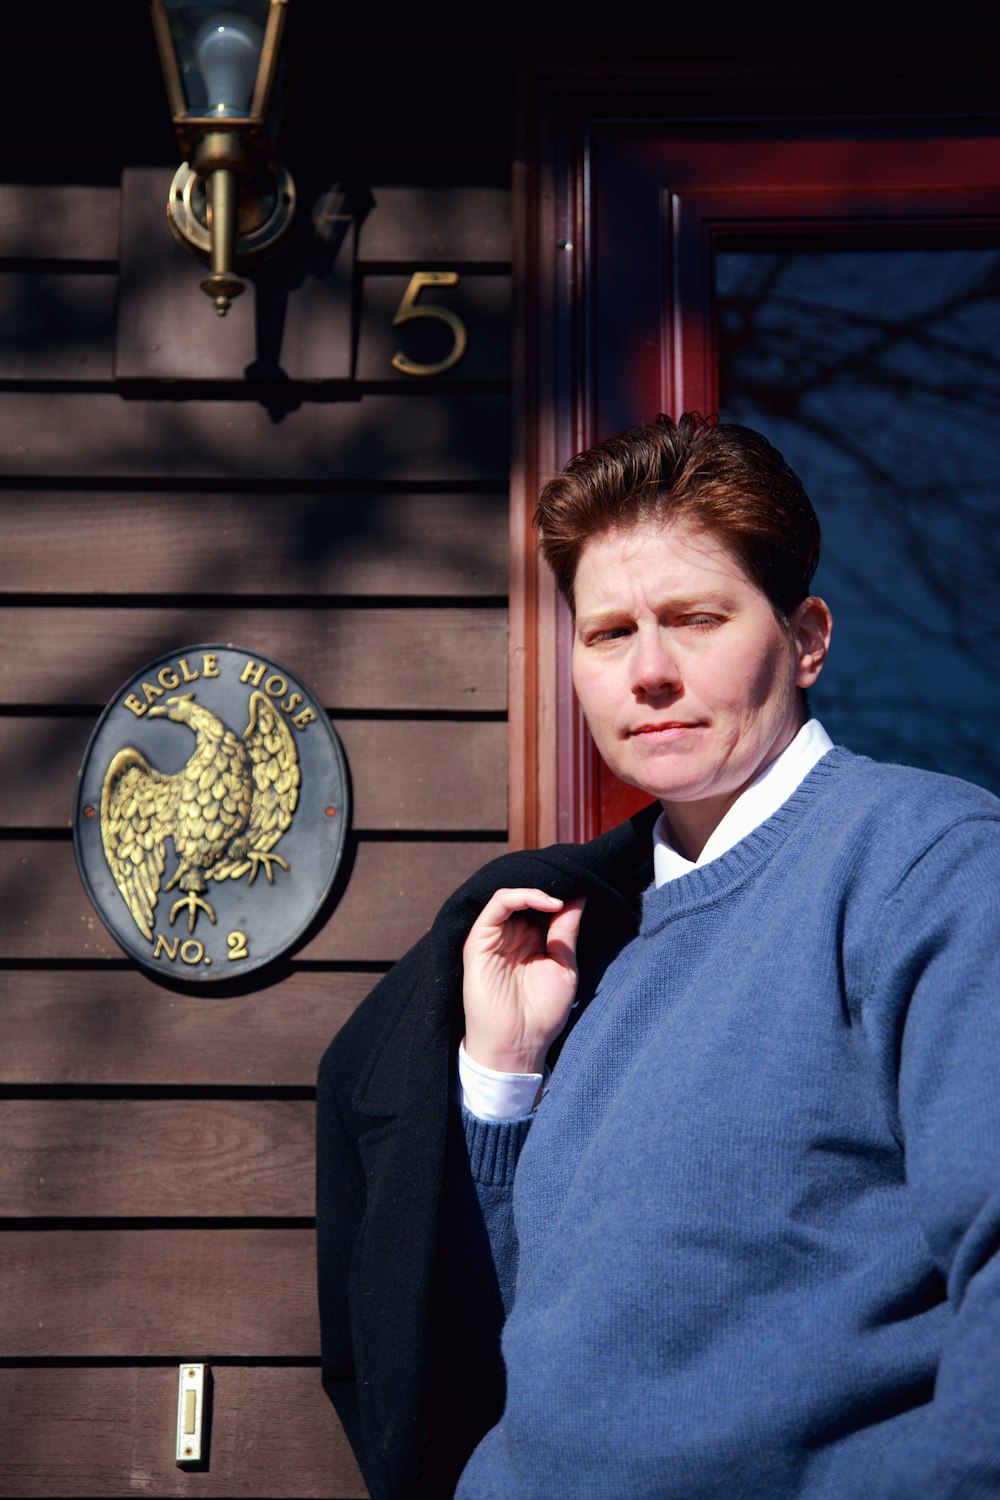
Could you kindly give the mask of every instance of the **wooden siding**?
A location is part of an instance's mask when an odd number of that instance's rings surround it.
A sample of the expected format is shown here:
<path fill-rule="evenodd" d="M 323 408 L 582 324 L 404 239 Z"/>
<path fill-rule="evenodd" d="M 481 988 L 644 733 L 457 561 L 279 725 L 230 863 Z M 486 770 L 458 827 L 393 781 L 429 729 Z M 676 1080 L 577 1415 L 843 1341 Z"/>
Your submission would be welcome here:
<path fill-rule="evenodd" d="M 223 579 L 227 593 L 269 599 L 278 593 L 316 599 L 370 595 L 435 598 L 504 596 L 507 588 L 506 497 L 502 494 L 403 494 L 380 490 L 347 491 L 331 486 L 317 493 L 283 489 L 279 497 L 257 492 L 156 491 L 120 493 L 65 490 L 7 491 L 3 497 L 3 548 L 0 557 L 0 592 L 17 596 L 70 592 L 93 596 L 143 593 L 171 597 L 215 589 Z M 107 539 L 133 509 L 142 522 L 128 538 L 127 567 Z M 199 567 L 191 546 L 178 546 L 178 539 L 194 536 L 211 515 L 211 551 Z M 46 536 L 46 548 L 38 547 L 39 534 Z"/>
<path fill-rule="evenodd" d="M 315 1247 L 308 1227 L 152 1227 L 100 1228 L 46 1229 L 44 1245 L 36 1232 L 11 1229 L 5 1236 L 5 1285 L 10 1302 L 4 1350 L 11 1356 L 43 1358 L 126 1358 L 139 1361 L 148 1356 L 179 1361 L 214 1354 L 256 1359 L 315 1358 L 319 1349 L 315 1307 Z"/>
<path fill-rule="evenodd" d="M 317 1039 L 332 1037 L 378 978 L 369 971 L 332 971 L 296 965 L 280 984 L 280 1004 L 261 1004 L 258 992 L 207 1003 L 205 993 L 157 993 L 144 973 L 122 960 L 104 965 L 50 969 L 22 968 L 5 974 L 5 993 L 0 1010 L 0 1086 L 72 1086 L 77 1092 L 99 1086 L 112 1090 L 135 1086 L 167 1088 L 183 1083 L 185 1089 L 234 1088 L 313 1088 L 317 1063 Z M 54 1102 L 66 1096 L 53 1091 Z"/>
<path fill-rule="evenodd" d="M 10 477 L 78 480 L 81 475 L 134 480 L 217 480 L 228 486 L 242 479 L 270 480 L 279 486 L 291 480 L 314 480 L 340 474 L 372 483 L 419 482 L 433 489 L 439 482 L 502 484 L 506 478 L 508 407 L 506 394 L 457 391 L 446 396 L 409 383 L 399 394 L 363 392 L 351 401 L 302 400 L 283 390 L 266 392 L 271 408 L 250 399 L 183 400 L 174 387 L 168 399 L 127 398 L 115 390 L 46 390 L 44 402 L 34 390 L 7 391 L 0 409 L 0 464 Z"/>
<path fill-rule="evenodd" d="M 0 186 L 0 508 L 4 544 L 0 552 L 0 985 L 0 1228 L 6 1292 L 0 1326 L 1 1494 L 22 1496 L 213 1495 L 363 1497 L 365 1486 L 319 1383 L 312 1216 L 314 1076 L 324 1046 L 460 879 L 506 846 L 507 483 L 509 267 L 507 194 L 487 189 L 377 189 L 357 224 L 340 225 L 323 283 L 300 290 L 278 261 L 222 326 L 198 288 L 199 265 L 172 246 L 158 199 L 162 172 L 125 171 L 122 188 Z M 75 867 L 70 826 L 77 773 L 99 712 L 149 659 L 199 641 L 233 642 L 283 663 L 318 694 L 340 734 L 352 773 L 353 825 L 330 911 L 294 952 L 232 993 L 162 984 L 123 955 L 90 905 Z M 401 376 L 389 362 L 401 339 L 391 319 L 414 271 L 441 267 L 460 271 L 455 308 L 468 326 L 469 355 L 442 380 Z M 213 1372 L 211 1443 L 205 1472 L 182 1472 L 173 1464 L 178 1363 L 205 1360 Z M 281 365 L 254 342 L 280 275 L 288 281 Z M 336 220 L 303 204 L 304 224 Z"/>
<path fill-rule="evenodd" d="M 331 711 L 502 711 L 507 700 L 504 664 L 505 622 L 503 611 L 462 608 L 406 610 L 374 608 L 363 612 L 328 608 L 266 610 L 212 603 L 188 609 L 175 609 L 165 603 L 113 608 L 103 602 L 93 607 L 19 605 L 0 609 L 0 656 L 5 662 L 3 697 L 11 704 L 58 708 L 70 704 L 97 705 L 110 700 L 136 670 L 163 652 L 200 642 L 237 644 L 286 664 L 312 688 Z"/>
<path fill-rule="evenodd" d="M 0 186 L 0 260 L 6 262 L 26 260 L 110 264 L 118 261 L 120 197 L 116 189 L 106 186 L 11 183 Z"/>
<path fill-rule="evenodd" d="M 122 1217 L 308 1217 L 313 1212 L 313 1106 L 310 1101 L 225 1099 L 45 1099 L 0 1100 L 0 1217 Z M 80 1172 L 81 1158 L 87 1162 L 86 1174 Z"/>
<path fill-rule="evenodd" d="M 329 1409 L 313 1368 L 236 1367 L 217 1360 L 213 1365 L 211 1460 L 207 1472 L 180 1471 L 173 1462 L 177 1372 L 174 1366 L 34 1368 L 29 1382 L 17 1368 L 0 1368 L 0 1391 L 8 1433 L 17 1437 L 5 1445 L 4 1493 L 13 1496 L 66 1497 L 111 1497 L 130 1494 L 219 1497 L 268 1496 L 278 1500 L 307 1500 L 334 1495 L 350 1500 L 367 1494 L 341 1429 L 329 1421 Z"/>

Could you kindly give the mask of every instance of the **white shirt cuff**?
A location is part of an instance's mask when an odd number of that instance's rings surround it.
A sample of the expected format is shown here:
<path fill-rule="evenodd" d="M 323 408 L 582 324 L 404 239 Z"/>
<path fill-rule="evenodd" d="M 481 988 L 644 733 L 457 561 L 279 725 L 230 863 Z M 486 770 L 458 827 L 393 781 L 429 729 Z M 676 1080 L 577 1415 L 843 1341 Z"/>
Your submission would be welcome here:
<path fill-rule="evenodd" d="M 548 1069 L 543 1073 L 507 1073 L 492 1069 L 475 1061 L 468 1056 L 463 1039 L 458 1052 L 458 1071 L 462 1094 L 462 1102 L 467 1111 L 481 1120 L 496 1122 L 529 1118 L 536 1108 L 548 1078 Z"/>

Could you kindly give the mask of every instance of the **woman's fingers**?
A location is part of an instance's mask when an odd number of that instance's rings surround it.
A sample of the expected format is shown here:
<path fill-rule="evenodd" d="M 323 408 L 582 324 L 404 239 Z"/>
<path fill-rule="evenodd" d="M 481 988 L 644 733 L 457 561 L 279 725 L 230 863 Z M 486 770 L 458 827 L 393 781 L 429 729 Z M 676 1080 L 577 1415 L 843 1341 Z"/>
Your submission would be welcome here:
<path fill-rule="evenodd" d="M 540 1071 L 550 1042 L 561 1032 L 576 994 L 576 945 L 585 898 L 578 897 L 565 902 L 536 888 L 502 888 L 493 894 L 473 926 L 465 943 L 463 995 L 466 1015 L 466 1049 L 470 1058 L 508 1073 Z"/>
<path fill-rule="evenodd" d="M 496 891 L 487 903 L 474 924 L 472 931 L 485 927 L 501 925 L 518 911 L 532 910 L 545 913 L 560 912 L 564 904 L 561 900 L 535 888 L 503 888 Z"/>
<path fill-rule="evenodd" d="M 580 896 L 573 898 L 565 903 L 562 910 L 553 917 L 548 928 L 546 951 L 548 956 L 576 972 L 576 948 L 586 897 Z"/>
<path fill-rule="evenodd" d="M 544 936 L 547 919 L 562 911 L 564 902 L 540 890 L 532 888 L 503 888 L 494 893 L 471 928 L 463 949 L 466 959 L 480 952 L 500 949 L 522 944 L 527 940 L 531 948 L 544 952 Z M 533 913 L 544 919 L 536 927 L 532 917 Z"/>

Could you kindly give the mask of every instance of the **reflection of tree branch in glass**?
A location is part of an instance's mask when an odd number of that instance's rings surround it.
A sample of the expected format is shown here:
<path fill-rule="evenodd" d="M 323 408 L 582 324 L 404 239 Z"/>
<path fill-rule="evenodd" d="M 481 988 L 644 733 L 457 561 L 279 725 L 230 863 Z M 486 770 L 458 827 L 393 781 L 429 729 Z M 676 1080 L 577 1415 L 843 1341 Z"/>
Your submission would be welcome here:
<path fill-rule="evenodd" d="M 1000 689 L 992 658 L 1000 633 L 1000 615 L 993 603 L 1000 573 L 1000 251 L 992 249 L 727 250 L 716 257 L 721 413 L 765 431 L 803 478 L 824 527 L 824 559 L 815 587 L 832 605 L 836 626 L 833 651 L 813 705 L 833 736 L 853 749 L 966 777 L 1000 792 L 1000 755 L 995 738 Z"/>

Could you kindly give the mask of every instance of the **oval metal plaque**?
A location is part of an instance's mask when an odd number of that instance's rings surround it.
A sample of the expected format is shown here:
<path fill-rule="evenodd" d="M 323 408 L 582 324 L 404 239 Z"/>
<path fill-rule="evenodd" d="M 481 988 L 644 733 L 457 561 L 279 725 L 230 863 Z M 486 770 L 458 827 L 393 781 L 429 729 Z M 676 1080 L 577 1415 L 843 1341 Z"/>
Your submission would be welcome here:
<path fill-rule="evenodd" d="M 279 957 L 308 929 L 330 892 L 342 855 L 349 819 L 347 767 L 340 741 L 314 694 L 289 670 L 257 651 L 204 643 L 181 648 L 148 664 L 117 693 L 98 721 L 79 773 L 74 821 L 75 854 L 89 897 L 114 938 L 130 956 L 162 977 L 196 983 L 231 980 Z"/>

